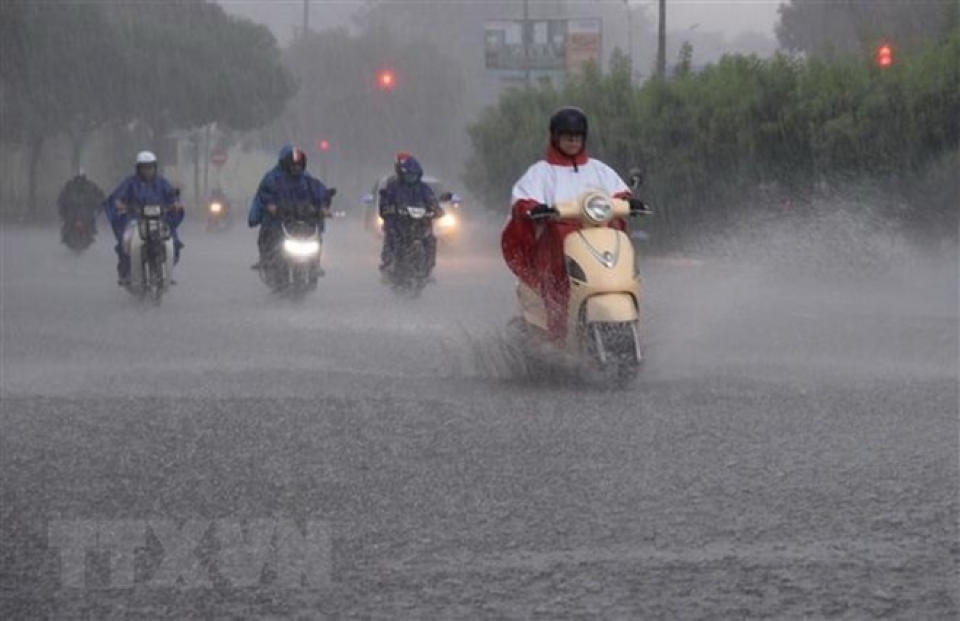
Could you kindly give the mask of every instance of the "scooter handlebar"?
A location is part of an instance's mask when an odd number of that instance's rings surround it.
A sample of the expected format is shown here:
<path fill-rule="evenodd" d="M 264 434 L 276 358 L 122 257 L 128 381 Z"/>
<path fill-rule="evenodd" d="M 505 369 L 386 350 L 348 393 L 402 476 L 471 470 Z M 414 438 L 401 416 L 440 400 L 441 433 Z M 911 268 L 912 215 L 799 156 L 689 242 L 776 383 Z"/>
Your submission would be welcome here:
<path fill-rule="evenodd" d="M 545 204 L 538 204 L 529 210 L 527 216 L 532 220 L 539 220 L 551 218 L 557 215 L 558 212 L 556 208 L 550 206 Z"/>
<path fill-rule="evenodd" d="M 635 198 L 628 199 L 630 207 L 630 216 L 643 215 L 650 215 L 654 213 L 650 206 L 639 199 Z"/>

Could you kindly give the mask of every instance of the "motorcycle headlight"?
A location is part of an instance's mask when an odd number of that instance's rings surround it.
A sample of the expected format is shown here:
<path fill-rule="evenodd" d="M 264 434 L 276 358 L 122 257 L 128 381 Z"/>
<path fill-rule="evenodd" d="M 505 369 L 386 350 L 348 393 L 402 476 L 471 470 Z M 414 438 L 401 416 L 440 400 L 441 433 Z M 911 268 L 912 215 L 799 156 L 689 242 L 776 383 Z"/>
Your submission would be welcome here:
<path fill-rule="evenodd" d="M 613 206 L 610 200 L 603 196 L 595 195 L 588 198 L 583 206 L 584 212 L 588 219 L 596 223 L 602 223 L 607 222 L 612 219 L 613 213 Z"/>
<path fill-rule="evenodd" d="M 457 224 L 457 220 L 455 216 L 451 213 L 447 213 L 437 220 L 437 225 L 439 228 L 448 229 L 455 228 Z"/>
<path fill-rule="evenodd" d="M 319 241 L 313 240 L 306 241 L 290 239 L 284 240 L 284 250 L 293 257 L 309 257 L 318 253 L 320 249 Z"/>
<path fill-rule="evenodd" d="M 214 202 L 210 204 L 210 211 L 213 213 L 220 213 L 222 209 L 222 204 L 218 202 Z"/>

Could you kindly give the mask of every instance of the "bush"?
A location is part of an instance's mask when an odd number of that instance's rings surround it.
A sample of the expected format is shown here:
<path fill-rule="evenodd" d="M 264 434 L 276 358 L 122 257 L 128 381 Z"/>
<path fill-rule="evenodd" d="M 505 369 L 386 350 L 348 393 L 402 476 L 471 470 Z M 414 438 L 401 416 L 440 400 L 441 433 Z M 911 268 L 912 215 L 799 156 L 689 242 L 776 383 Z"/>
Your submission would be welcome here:
<path fill-rule="evenodd" d="M 871 59 L 801 60 L 778 54 L 770 59 L 732 55 L 696 74 L 682 69 L 673 80 L 653 79 L 637 89 L 630 85 L 628 64 L 617 59 L 607 76 L 592 66 L 557 90 L 550 86 L 510 90 L 469 129 L 473 150 L 465 182 L 491 209 L 505 210 L 512 184 L 546 147 L 546 122 L 552 110 L 563 103 L 584 107 L 591 119 L 590 152 L 623 173 L 635 165 L 644 168 L 649 184 L 644 193 L 662 215 L 650 223 L 655 238 L 668 238 L 673 245 L 682 244 L 687 232 L 716 226 L 754 208 L 755 202 L 742 200 L 761 187 L 776 185 L 800 201 L 814 188 L 877 179 L 896 188 L 901 181 L 917 178 L 960 144 L 960 35 L 955 35 L 936 45 L 900 59 L 892 68 L 879 69 Z M 920 209 L 944 209 L 917 204 Z"/>

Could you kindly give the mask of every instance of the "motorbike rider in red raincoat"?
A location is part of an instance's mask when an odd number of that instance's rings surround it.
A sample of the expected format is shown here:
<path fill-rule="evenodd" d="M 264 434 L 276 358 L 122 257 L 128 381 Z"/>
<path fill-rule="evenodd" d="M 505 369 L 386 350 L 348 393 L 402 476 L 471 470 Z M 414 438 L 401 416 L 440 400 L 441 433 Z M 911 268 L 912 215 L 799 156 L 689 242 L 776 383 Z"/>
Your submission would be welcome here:
<path fill-rule="evenodd" d="M 510 269 L 522 282 L 541 294 L 546 307 L 551 338 L 562 343 L 566 337 L 567 305 L 569 297 L 569 283 L 564 261 L 564 237 L 580 228 L 579 223 L 549 219 L 532 220 L 532 216 L 548 214 L 556 203 L 573 200 L 587 190 L 600 189 L 615 198 L 629 199 L 637 209 L 645 209 L 641 201 L 632 198 L 628 186 L 614 170 L 603 162 L 589 157 L 586 150 L 588 127 L 587 117 L 578 107 L 562 107 L 553 114 L 549 124 L 550 142 L 545 159 L 533 164 L 513 186 L 511 215 L 502 233 L 501 242 L 504 259 Z M 609 226 L 626 232 L 627 222 L 617 217 Z"/>

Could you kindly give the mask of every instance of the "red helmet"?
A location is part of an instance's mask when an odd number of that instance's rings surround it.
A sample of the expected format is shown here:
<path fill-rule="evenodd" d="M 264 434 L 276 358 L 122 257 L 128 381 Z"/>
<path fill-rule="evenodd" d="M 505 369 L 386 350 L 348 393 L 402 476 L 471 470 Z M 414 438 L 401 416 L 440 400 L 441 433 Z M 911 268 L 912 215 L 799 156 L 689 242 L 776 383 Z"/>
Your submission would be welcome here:
<path fill-rule="evenodd" d="M 397 153 L 396 157 L 395 166 L 395 171 L 398 177 L 402 175 L 404 170 L 403 164 L 408 160 L 412 159 L 413 155 L 408 152 L 404 151 Z"/>

